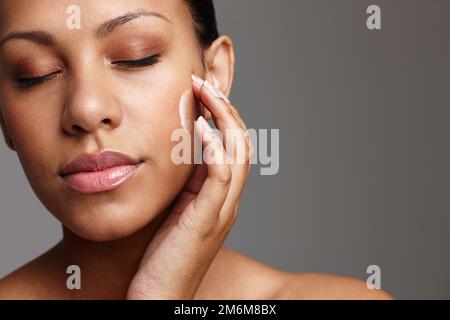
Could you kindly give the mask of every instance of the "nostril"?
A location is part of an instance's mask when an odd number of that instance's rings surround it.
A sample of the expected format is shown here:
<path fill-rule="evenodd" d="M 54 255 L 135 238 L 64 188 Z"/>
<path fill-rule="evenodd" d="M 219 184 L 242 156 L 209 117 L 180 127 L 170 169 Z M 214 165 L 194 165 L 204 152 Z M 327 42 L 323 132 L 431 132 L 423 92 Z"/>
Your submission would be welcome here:
<path fill-rule="evenodd" d="M 106 124 L 110 124 L 111 122 L 111 120 L 109 119 L 104 119 L 102 122 Z"/>
<path fill-rule="evenodd" d="M 83 131 L 83 129 L 78 125 L 73 125 L 73 130 L 78 133 Z"/>

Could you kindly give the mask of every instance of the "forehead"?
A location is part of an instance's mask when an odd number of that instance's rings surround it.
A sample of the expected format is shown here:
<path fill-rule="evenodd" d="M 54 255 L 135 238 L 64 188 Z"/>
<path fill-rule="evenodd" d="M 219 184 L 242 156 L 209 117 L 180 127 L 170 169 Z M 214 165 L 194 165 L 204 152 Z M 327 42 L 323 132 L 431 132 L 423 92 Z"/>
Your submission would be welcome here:
<path fill-rule="evenodd" d="M 188 23 L 189 15 L 183 0 L 76 0 L 6 0 L 0 0 L 0 37 L 8 32 L 15 31 L 38 29 L 51 30 L 52 32 L 67 31 L 67 22 L 75 13 L 68 8 L 79 8 L 79 16 L 81 24 L 81 28 L 80 32 L 93 30 L 100 24 L 106 21 L 137 10 L 142 10 L 156 12 L 167 17 L 176 25 L 182 25 Z"/>

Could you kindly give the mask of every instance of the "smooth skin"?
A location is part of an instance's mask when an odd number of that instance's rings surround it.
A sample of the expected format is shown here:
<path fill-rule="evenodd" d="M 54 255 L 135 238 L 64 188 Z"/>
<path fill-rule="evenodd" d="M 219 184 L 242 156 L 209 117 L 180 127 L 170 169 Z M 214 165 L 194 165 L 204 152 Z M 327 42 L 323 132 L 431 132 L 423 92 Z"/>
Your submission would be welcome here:
<path fill-rule="evenodd" d="M 199 165 L 190 164 L 176 165 L 169 158 L 175 143 L 170 138 L 172 131 L 181 127 L 178 110 L 180 98 L 187 89 L 192 91 L 192 100 L 186 116 L 194 124 L 192 135 L 200 138 L 203 148 L 212 147 L 218 155 L 230 154 L 225 142 L 207 132 L 209 128 L 199 116 L 210 117 L 224 136 L 228 128 L 246 130 L 246 126 L 236 107 L 218 94 L 228 97 L 232 84 L 235 58 L 233 44 L 229 37 L 221 36 L 206 50 L 202 61 L 190 14 L 182 0 L 120 0 L 96 1 L 16 0 L 0 2 L 0 39 L 14 31 L 43 31 L 51 35 L 52 41 L 35 41 L 28 39 L 12 39 L 0 45 L 0 103 L 2 132 L 9 147 L 17 153 L 29 183 L 39 199 L 63 225 L 63 239 L 47 252 L 0 280 L 0 298 L 5 299 L 391 299 L 390 295 L 381 290 L 369 290 L 363 281 L 340 276 L 286 272 L 253 260 L 223 245 L 238 215 L 240 198 L 250 170 L 251 146 L 246 135 L 241 136 L 246 157 L 244 164 L 223 162 Z M 117 150 L 141 159 L 145 165 L 121 188 L 111 192 L 89 195 L 77 194 L 66 187 L 58 173 L 72 158 L 82 152 L 96 152 L 108 148 Z M 169 20 L 147 15 L 118 25 L 107 34 L 95 32 L 103 23 L 137 10 L 162 13 Z M 66 8 L 73 3 L 81 7 L 82 29 L 76 31 L 65 28 Z M 82 273 L 82 290 L 68 290 L 66 268 L 73 264 L 80 266 Z M 158 63 L 137 68 L 119 62 L 139 60 L 157 52 L 161 56 Z M 19 87 L 20 79 L 49 75 L 55 75 L 29 88 Z"/>

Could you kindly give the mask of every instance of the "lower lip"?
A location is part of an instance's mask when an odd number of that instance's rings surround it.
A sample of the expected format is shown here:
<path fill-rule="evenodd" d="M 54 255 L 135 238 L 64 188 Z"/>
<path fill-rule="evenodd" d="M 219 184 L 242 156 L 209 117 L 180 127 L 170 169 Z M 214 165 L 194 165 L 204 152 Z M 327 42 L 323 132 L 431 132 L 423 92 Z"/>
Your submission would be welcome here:
<path fill-rule="evenodd" d="M 125 165 L 112 167 L 101 171 L 91 172 L 82 172 L 68 175 L 62 177 L 68 187 L 77 192 L 84 194 L 89 194 L 109 191 L 117 189 L 121 187 L 136 171 L 141 164 L 135 165 Z"/>

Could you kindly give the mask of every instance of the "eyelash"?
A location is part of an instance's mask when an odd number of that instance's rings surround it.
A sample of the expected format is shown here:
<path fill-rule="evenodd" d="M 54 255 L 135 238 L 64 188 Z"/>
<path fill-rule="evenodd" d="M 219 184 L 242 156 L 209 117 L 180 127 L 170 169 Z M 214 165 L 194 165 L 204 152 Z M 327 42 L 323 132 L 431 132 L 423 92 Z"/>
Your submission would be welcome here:
<path fill-rule="evenodd" d="M 160 55 L 156 54 L 142 59 L 136 60 L 125 60 L 112 62 L 112 64 L 122 67 L 131 68 L 139 68 L 153 65 L 160 62 Z M 54 79 L 61 71 L 56 71 L 50 74 L 38 77 L 24 78 L 19 78 L 17 81 L 18 88 L 23 89 L 29 88 L 47 81 Z"/>
<path fill-rule="evenodd" d="M 50 74 L 38 77 L 24 78 L 19 78 L 17 81 L 18 88 L 23 89 L 29 88 L 33 86 L 52 79 L 56 77 L 60 71 L 56 71 Z"/>
<path fill-rule="evenodd" d="M 131 68 L 138 68 L 153 65 L 159 62 L 160 60 L 160 56 L 159 54 L 155 54 L 142 59 L 136 60 L 128 60 L 116 61 L 111 64 Z"/>

